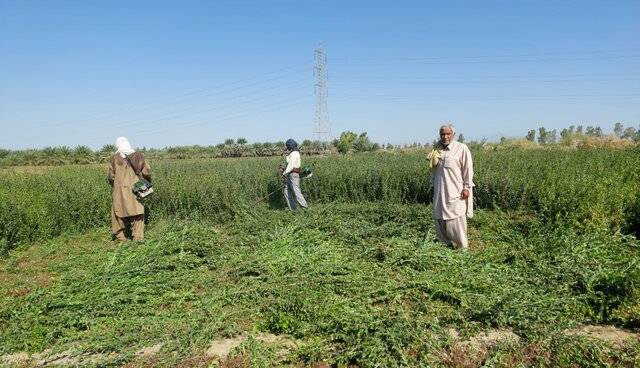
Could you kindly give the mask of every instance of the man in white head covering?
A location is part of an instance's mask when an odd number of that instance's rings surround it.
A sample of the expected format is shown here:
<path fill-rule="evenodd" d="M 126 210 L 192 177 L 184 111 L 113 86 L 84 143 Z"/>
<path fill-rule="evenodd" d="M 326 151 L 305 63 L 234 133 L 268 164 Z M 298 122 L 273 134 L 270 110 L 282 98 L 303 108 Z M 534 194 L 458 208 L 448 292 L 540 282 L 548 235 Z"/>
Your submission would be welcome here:
<path fill-rule="evenodd" d="M 141 203 L 133 192 L 134 184 L 142 177 L 151 182 L 151 168 L 146 162 L 142 153 L 133 150 L 127 138 L 123 137 L 119 137 L 116 141 L 117 152 L 110 158 L 107 178 L 112 188 L 112 233 L 116 240 L 122 241 L 126 241 L 125 231 L 129 226 L 133 240 L 143 240 L 144 236 L 144 205 Z"/>
<path fill-rule="evenodd" d="M 118 137 L 116 141 L 117 153 L 123 158 L 124 158 L 128 155 L 130 155 L 135 152 L 132 148 L 130 144 L 130 143 L 126 137 Z"/>
<path fill-rule="evenodd" d="M 444 124 L 439 131 L 440 139 L 433 151 L 428 156 L 431 172 L 431 179 L 433 187 L 433 211 L 437 236 L 439 240 L 453 246 L 466 250 L 468 246 L 467 231 L 467 218 L 473 217 L 473 203 L 472 190 L 474 186 L 473 179 L 473 162 L 470 150 L 466 145 L 455 140 L 455 130 L 452 124 Z"/>

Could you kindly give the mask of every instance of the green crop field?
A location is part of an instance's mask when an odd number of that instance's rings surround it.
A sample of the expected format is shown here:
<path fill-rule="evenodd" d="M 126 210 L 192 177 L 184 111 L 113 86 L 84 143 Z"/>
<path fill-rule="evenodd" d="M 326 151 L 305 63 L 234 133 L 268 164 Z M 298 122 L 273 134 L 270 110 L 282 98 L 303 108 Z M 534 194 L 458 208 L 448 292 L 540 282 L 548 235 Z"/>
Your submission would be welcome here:
<path fill-rule="evenodd" d="M 640 367 L 640 150 L 567 150 L 474 152 L 477 214 L 470 222 L 470 252 L 451 250 L 435 240 L 430 202 L 431 190 L 424 153 L 377 153 L 303 158 L 315 168 L 313 178 L 303 180 L 302 188 L 312 207 L 306 212 L 286 212 L 275 173 L 280 160 L 273 158 L 250 158 L 152 162 L 156 195 L 146 203 L 149 221 L 145 242 L 113 243 L 109 235 L 110 195 L 103 166 L 92 165 L 0 171 L 0 365 L 29 367 L 39 365 L 157 367 L 244 367 L 299 366 L 380 367 L 412 366 L 437 367 L 569 367 Z"/>

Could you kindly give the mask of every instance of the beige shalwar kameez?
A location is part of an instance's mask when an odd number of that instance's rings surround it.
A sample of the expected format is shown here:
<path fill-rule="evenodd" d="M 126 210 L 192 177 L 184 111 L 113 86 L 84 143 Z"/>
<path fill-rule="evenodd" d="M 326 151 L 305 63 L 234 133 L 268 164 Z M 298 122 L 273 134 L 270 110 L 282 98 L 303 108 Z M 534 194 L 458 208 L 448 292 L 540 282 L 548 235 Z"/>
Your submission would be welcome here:
<path fill-rule="evenodd" d="M 467 230 L 467 217 L 471 218 L 473 214 L 473 203 L 472 190 L 474 186 L 473 179 L 473 164 L 470 150 L 465 144 L 453 141 L 445 148 L 441 148 L 441 157 L 431 173 L 431 179 L 433 186 L 433 211 L 437 236 L 439 240 L 463 249 L 468 249 Z M 465 200 L 460 197 L 463 189 L 469 189 L 469 198 Z"/>
<path fill-rule="evenodd" d="M 144 206 L 137 198 L 132 190 L 135 184 L 139 179 L 131 165 L 119 154 L 115 154 L 110 159 L 107 178 L 112 187 L 112 234 L 119 240 L 126 240 L 124 232 L 128 224 L 131 228 L 132 236 L 133 240 L 143 240 L 144 236 Z M 145 179 L 151 181 L 151 170 L 141 153 L 136 152 L 128 156 L 131 162 Z"/>

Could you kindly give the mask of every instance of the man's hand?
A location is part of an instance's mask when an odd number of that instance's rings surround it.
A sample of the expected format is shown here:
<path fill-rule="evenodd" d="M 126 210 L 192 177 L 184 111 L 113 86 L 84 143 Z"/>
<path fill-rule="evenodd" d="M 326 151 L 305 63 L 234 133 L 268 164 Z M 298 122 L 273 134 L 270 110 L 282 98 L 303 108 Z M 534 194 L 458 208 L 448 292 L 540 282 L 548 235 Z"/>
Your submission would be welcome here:
<path fill-rule="evenodd" d="M 464 200 L 468 199 L 469 195 L 469 190 L 467 189 L 463 189 L 463 191 L 461 193 L 461 199 L 465 199 Z"/>

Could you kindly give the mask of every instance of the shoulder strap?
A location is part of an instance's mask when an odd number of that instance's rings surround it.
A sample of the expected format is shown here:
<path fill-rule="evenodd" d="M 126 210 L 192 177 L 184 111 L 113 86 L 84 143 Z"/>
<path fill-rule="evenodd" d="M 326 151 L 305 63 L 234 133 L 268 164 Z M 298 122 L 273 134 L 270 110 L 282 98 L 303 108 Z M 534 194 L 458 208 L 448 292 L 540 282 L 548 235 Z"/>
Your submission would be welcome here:
<path fill-rule="evenodd" d="M 131 167 L 138 178 L 141 179 L 141 177 L 140 172 L 136 170 L 136 169 L 132 163 L 128 155 L 125 155 L 125 158 L 129 165 Z"/>

